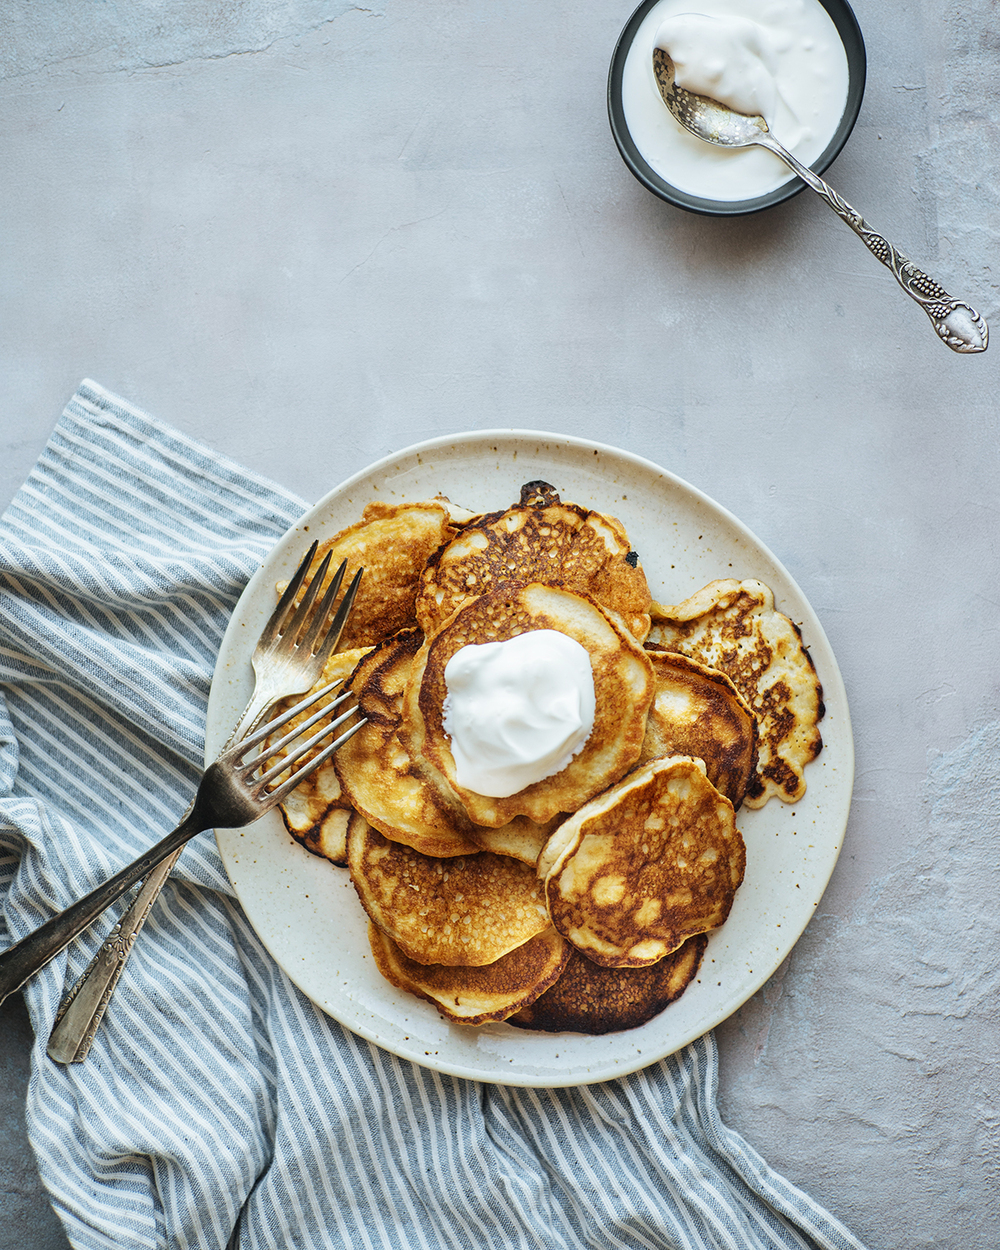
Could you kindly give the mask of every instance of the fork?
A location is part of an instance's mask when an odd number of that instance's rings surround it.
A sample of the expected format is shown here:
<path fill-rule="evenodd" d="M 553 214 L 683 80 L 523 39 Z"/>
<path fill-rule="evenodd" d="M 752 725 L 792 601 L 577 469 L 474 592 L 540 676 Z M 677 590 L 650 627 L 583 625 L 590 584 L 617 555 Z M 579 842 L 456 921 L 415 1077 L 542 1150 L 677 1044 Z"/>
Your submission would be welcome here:
<path fill-rule="evenodd" d="M 293 613 L 293 607 L 317 551 L 318 543 L 314 541 L 282 594 L 257 643 L 251 660 L 256 683 L 250 700 L 240 716 L 227 744 L 235 742 L 277 699 L 304 694 L 316 683 L 336 646 L 352 606 L 363 570 L 358 570 L 325 634 L 324 626 L 344 578 L 347 562 L 340 563 L 309 626 L 305 631 L 316 598 L 329 570 L 332 552 L 325 556 Z M 65 995 L 56 1014 L 47 1049 L 48 1056 L 60 1063 L 81 1062 L 85 1059 L 137 937 L 181 853 L 182 847 L 153 867 L 133 901 L 78 980 Z"/>
<path fill-rule="evenodd" d="M 289 710 L 267 722 L 246 737 L 227 746 L 203 774 L 193 802 L 178 827 L 120 871 L 0 955 L 0 1003 L 49 962 L 110 905 L 166 857 L 179 850 L 199 832 L 213 827 L 239 828 L 252 823 L 279 803 L 299 784 L 325 762 L 365 723 L 363 718 L 296 768 L 325 738 L 357 712 L 355 705 L 302 741 L 303 736 L 352 695 L 346 690 L 274 742 L 268 741 L 276 731 L 323 700 L 341 682 L 337 680 L 306 696 Z M 290 768 L 295 770 L 286 779 L 278 781 Z M 258 754 L 254 749 L 264 744 L 266 749 Z"/>
<path fill-rule="evenodd" d="M 306 632 L 302 632 L 310 617 L 315 599 L 328 573 L 332 552 L 327 553 L 308 585 L 300 603 L 293 613 L 294 602 L 304 582 L 318 546 L 315 540 L 280 598 L 257 643 L 252 658 L 255 686 L 252 696 L 234 728 L 230 741 L 235 740 L 246 729 L 251 729 L 259 717 L 278 699 L 303 694 L 317 682 L 339 639 L 356 596 L 363 569 L 358 569 L 329 627 L 324 627 L 346 572 L 347 560 L 343 561 L 334 575 Z"/>

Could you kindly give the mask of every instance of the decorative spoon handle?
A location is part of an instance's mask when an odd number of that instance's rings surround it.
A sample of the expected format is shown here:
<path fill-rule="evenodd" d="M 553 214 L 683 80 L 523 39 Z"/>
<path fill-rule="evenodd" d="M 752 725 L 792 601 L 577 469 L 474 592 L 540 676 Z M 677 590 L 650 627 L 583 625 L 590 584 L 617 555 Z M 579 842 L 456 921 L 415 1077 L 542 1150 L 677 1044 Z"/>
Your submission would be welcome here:
<path fill-rule="evenodd" d="M 860 214 L 851 206 L 825 181 L 793 156 L 770 133 L 764 132 L 755 142 L 779 156 L 813 189 L 862 240 L 877 259 L 890 270 L 902 289 L 924 310 L 942 341 L 953 350 L 960 353 L 978 353 L 986 350 L 989 336 L 987 323 L 968 303 L 952 298 L 942 286 L 918 268 L 882 236 L 870 229 Z"/>

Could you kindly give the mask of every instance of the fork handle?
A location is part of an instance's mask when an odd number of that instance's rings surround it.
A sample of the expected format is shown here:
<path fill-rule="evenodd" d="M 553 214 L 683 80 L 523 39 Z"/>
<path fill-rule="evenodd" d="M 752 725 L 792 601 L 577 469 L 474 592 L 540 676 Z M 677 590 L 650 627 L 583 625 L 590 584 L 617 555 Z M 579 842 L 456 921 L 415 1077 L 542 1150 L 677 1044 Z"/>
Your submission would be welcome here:
<path fill-rule="evenodd" d="M 0 1004 L 57 955 L 104 911 L 138 881 L 148 876 L 160 861 L 178 851 L 197 833 L 212 826 L 205 818 L 205 808 L 196 800 L 189 813 L 174 830 L 134 861 L 82 898 L 51 918 L 0 956 Z"/>
<path fill-rule="evenodd" d="M 290 682 L 286 681 L 277 694 L 272 684 L 266 684 L 262 679 L 258 679 L 258 683 L 250 700 L 241 715 L 226 744 L 227 747 L 244 735 L 252 731 L 263 714 L 283 695 L 291 696 L 306 693 L 305 689 L 289 689 Z"/>
<path fill-rule="evenodd" d="M 65 996 L 57 1012 L 47 1047 L 48 1056 L 59 1063 L 83 1062 L 87 1056 L 135 941 L 181 852 L 176 850 L 149 873 L 131 906 L 115 926 L 85 971 Z"/>
<path fill-rule="evenodd" d="M 941 340 L 955 352 L 966 354 L 980 353 L 987 350 L 989 335 L 987 322 L 967 303 L 954 298 L 937 282 L 921 270 L 882 236 L 869 227 L 862 216 L 822 178 L 802 163 L 767 131 L 754 141 L 780 157 L 858 235 L 872 253 L 892 274 L 903 291 L 924 310 Z"/>
<path fill-rule="evenodd" d="M 57 1012 L 47 1047 L 48 1057 L 63 1064 L 83 1062 L 87 1056 L 120 977 L 129 959 L 134 943 L 180 854 L 180 849 L 169 855 L 152 869 L 132 904 L 113 929 L 91 962 L 64 997 Z M 239 719 L 225 747 L 234 743 L 245 729 L 248 733 L 277 698 L 273 690 L 258 679 L 254 693 Z"/>

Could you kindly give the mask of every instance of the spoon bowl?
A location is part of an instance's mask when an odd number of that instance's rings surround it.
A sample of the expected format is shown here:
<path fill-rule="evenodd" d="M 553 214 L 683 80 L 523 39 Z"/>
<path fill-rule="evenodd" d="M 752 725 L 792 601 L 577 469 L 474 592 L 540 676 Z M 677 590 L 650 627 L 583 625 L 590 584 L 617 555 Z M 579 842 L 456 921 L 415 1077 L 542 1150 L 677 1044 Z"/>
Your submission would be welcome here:
<path fill-rule="evenodd" d="M 762 134 L 768 133 L 768 125 L 762 116 L 741 114 L 708 97 L 691 92 L 676 85 L 674 66 L 667 52 L 659 48 L 653 48 L 653 71 L 660 94 L 672 114 L 683 127 L 697 137 L 721 147 L 742 148 L 759 144 Z"/>

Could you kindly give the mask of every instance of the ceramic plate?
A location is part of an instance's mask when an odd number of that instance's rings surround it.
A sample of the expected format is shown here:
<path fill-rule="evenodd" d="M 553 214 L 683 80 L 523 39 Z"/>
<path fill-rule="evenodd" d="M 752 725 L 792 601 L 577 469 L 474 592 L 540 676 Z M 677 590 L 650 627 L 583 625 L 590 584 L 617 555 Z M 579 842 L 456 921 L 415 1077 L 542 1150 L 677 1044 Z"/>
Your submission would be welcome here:
<path fill-rule="evenodd" d="M 366 920 L 346 872 L 310 854 L 292 841 L 276 813 L 243 830 L 216 831 L 224 863 L 249 920 L 276 961 L 308 998 L 349 1029 L 403 1058 L 453 1075 L 503 1084 L 550 1087 L 584 1084 L 622 1076 L 672 1053 L 728 1017 L 774 973 L 808 923 L 830 877 L 843 840 L 852 791 L 853 745 L 844 688 L 833 653 L 812 608 L 782 565 L 738 520 L 694 488 L 649 461 L 610 447 L 538 432 L 509 430 L 471 433 L 421 443 L 376 463 L 331 492 L 279 541 L 240 599 L 222 644 L 209 701 L 205 755 L 212 759 L 224 743 L 252 691 L 251 651 L 275 601 L 274 583 L 291 575 L 312 538 L 325 538 L 358 519 L 367 502 L 417 500 L 441 494 L 475 511 L 501 509 L 518 500 L 521 483 L 539 478 L 553 484 L 565 499 L 612 513 L 623 521 L 644 565 L 654 600 L 677 603 L 716 577 L 758 578 L 773 588 L 777 606 L 800 625 L 824 688 L 827 712 L 822 727 L 825 749 L 807 771 L 807 794 L 794 806 L 772 799 L 763 809 L 741 811 L 737 819 L 747 845 L 747 872 L 727 923 L 711 937 L 699 976 L 680 1000 L 639 1029 L 597 1037 L 524 1031 L 501 1023 L 473 1029 L 449 1024 L 429 1004 L 394 989 L 376 971 L 366 938 Z"/>

